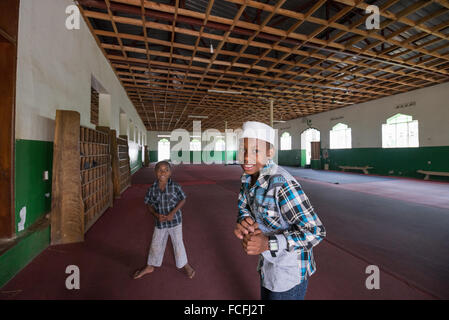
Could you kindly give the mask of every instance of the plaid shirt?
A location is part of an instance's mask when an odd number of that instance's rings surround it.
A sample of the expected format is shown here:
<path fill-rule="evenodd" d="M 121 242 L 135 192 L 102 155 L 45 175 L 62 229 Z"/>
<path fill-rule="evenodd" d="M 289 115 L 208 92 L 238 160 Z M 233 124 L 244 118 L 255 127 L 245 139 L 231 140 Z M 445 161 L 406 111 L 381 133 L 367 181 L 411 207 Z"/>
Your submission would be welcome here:
<path fill-rule="evenodd" d="M 238 199 L 238 222 L 245 218 L 249 217 L 258 222 L 260 228 L 265 235 L 275 235 L 278 240 L 279 248 L 278 257 L 286 251 L 296 253 L 299 264 L 289 270 L 296 273 L 290 280 L 297 279 L 299 283 L 314 273 L 316 268 L 312 250 L 326 235 L 325 229 L 300 185 L 287 171 L 270 161 L 260 172 L 258 179 L 251 188 L 251 176 L 244 173 L 241 179 L 242 184 Z M 264 259 L 273 264 L 282 263 L 281 259 L 273 258 L 267 250 L 260 256 L 259 271 Z M 279 288 L 279 284 L 273 282 L 280 282 L 279 275 L 267 275 L 273 277 L 271 286 L 280 290 L 273 290 L 269 285 L 265 286 L 272 291 L 287 291 Z M 276 269 L 276 273 L 281 270 L 273 267 L 270 272 Z M 291 258 L 287 265 L 292 267 Z M 298 266 L 300 270 L 298 278 Z M 287 270 L 283 267 L 282 271 Z"/>
<path fill-rule="evenodd" d="M 186 196 L 183 191 L 181 187 L 175 182 L 168 178 L 167 184 L 164 191 L 160 190 L 158 181 L 156 180 L 153 184 L 148 190 L 145 196 L 144 203 L 150 205 L 154 208 L 157 213 L 164 215 L 168 215 L 177 205 L 181 201 L 186 198 Z M 169 228 L 174 227 L 182 223 L 182 213 L 179 209 L 174 216 L 173 220 L 161 222 L 156 219 L 156 227 L 160 229 L 165 228 Z"/>

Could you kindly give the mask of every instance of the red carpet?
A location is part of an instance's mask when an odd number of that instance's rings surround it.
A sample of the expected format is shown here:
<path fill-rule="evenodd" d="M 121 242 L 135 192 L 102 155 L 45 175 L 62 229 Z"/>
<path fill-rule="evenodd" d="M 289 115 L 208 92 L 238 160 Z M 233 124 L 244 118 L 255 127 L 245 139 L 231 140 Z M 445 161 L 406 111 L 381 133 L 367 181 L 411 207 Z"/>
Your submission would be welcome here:
<path fill-rule="evenodd" d="M 133 177 L 133 184 L 88 232 L 83 243 L 50 247 L 38 256 L 13 279 L 0 290 L 0 299 L 219 299 L 242 300 L 259 298 L 259 282 L 256 270 L 257 257 L 244 255 L 240 242 L 233 234 L 236 216 L 237 195 L 241 170 L 239 166 L 228 166 L 212 165 L 206 166 L 193 165 L 189 166 L 175 166 L 172 178 L 181 184 L 187 196 L 187 202 L 183 210 L 183 233 L 189 261 L 196 270 L 195 279 L 189 279 L 175 267 L 173 252 L 169 241 L 161 268 L 139 280 L 133 280 L 130 275 L 145 264 L 154 225 L 153 219 L 146 210 L 143 200 L 147 188 L 155 179 L 151 168 L 140 169 Z M 428 299 L 432 296 L 407 285 L 406 281 L 381 271 L 381 290 L 366 290 L 365 285 L 365 268 L 371 260 L 366 260 L 325 241 L 316 247 L 317 273 L 310 279 L 307 299 Z M 80 290 L 66 290 L 65 285 L 65 270 L 68 265 L 78 265 L 82 281 Z M 335 239 L 333 224 L 329 223 L 329 240 Z M 319 213 L 324 223 L 331 220 L 324 211 Z"/>

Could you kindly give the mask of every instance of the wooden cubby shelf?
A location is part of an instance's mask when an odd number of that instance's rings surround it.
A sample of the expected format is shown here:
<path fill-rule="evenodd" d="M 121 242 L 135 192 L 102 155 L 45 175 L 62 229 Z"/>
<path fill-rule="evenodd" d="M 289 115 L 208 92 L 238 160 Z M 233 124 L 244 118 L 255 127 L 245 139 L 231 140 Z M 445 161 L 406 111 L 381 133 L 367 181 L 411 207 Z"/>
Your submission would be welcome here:
<path fill-rule="evenodd" d="M 131 174 L 129 153 L 128 142 L 127 136 L 122 135 L 117 138 L 115 130 L 111 130 L 110 136 L 111 140 L 112 171 L 112 175 L 114 194 L 114 198 L 120 198 L 120 196 L 131 184 Z"/>
<path fill-rule="evenodd" d="M 98 127 L 94 129 L 80 126 L 80 116 L 77 111 L 57 110 L 56 115 L 55 134 L 53 158 L 52 205 L 51 218 L 51 244 L 58 244 L 84 241 L 84 235 L 87 231 L 109 207 L 113 206 L 113 195 L 110 136 L 110 129 L 105 127 Z"/>
<path fill-rule="evenodd" d="M 97 127 L 97 130 L 84 127 L 80 127 L 80 163 L 81 185 L 85 219 L 85 227 L 87 231 L 103 213 L 112 205 L 113 197 L 111 160 L 109 138 L 109 128 L 101 127 Z"/>

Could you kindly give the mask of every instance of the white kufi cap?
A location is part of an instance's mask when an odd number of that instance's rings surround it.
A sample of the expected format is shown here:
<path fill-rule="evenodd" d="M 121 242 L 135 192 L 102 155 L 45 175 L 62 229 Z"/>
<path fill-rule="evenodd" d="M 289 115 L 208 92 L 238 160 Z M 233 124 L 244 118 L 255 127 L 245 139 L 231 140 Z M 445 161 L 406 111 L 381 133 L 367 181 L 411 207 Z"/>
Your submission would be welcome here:
<path fill-rule="evenodd" d="M 243 132 L 239 139 L 248 138 L 253 138 L 265 141 L 271 143 L 274 147 L 275 143 L 275 130 L 270 126 L 262 122 L 248 121 L 243 124 Z"/>

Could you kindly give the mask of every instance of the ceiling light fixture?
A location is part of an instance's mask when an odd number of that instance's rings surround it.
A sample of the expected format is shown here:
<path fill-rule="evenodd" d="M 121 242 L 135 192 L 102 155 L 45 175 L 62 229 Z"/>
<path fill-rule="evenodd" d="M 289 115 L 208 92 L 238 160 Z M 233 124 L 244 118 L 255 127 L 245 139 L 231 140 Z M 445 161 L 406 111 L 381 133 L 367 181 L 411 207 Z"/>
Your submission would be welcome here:
<path fill-rule="evenodd" d="M 232 94 L 242 94 L 241 92 L 233 91 L 218 90 L 214 89 L 208 89 L 208 92 L 217 93 Z"/>
<path fill-rule="evenodd" d="M 188 118 L 194 118 L 207 119 L 208 117 L 209 116 L 195 115 L 188 115 Z"/>

